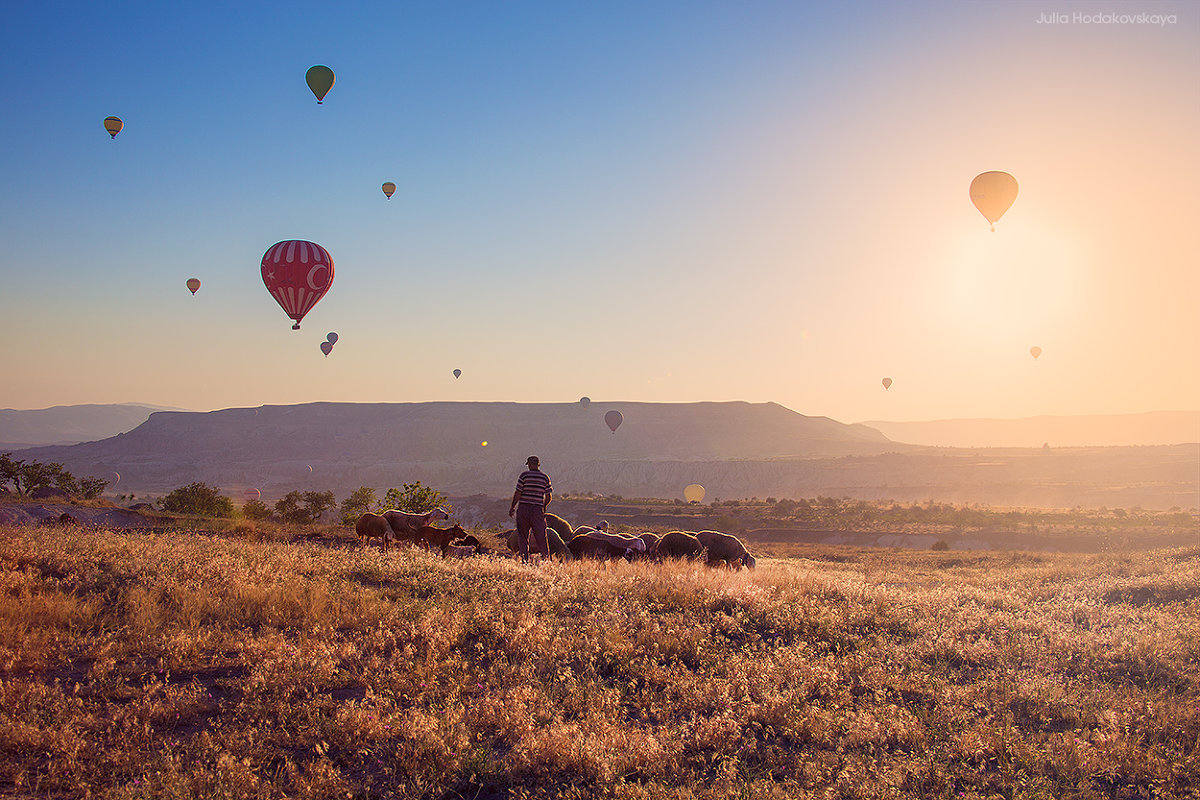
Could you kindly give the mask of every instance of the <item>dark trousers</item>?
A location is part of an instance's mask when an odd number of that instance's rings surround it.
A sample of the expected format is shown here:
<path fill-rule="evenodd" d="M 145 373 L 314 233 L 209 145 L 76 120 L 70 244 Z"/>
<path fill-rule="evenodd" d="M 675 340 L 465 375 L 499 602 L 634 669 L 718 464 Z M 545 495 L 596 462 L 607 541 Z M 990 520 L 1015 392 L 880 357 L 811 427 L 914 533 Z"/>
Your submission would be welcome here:
<path fill-rule="evenodd" d="M 527 561 L 529 557 L 529 539 L 531 532 L 533 536 L 533 546 L 536 551 L 548 559 L 549 555 L 546 532 L 547 528 L 544 507 L 528 503 L 519 503 L 515 514 L 518 547 L 521 558 Z"/>

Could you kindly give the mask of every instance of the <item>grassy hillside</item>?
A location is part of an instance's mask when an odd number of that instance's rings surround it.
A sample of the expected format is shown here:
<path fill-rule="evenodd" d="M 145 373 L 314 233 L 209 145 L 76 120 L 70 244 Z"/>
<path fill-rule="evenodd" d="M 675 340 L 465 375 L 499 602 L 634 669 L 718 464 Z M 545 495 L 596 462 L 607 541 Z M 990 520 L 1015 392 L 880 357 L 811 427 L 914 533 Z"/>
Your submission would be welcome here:
<path fill-rule="evenodd" d="M 6 527 L 0 534 L 0 795 L 23 797 L 495 797 L 1196 798 L 1200 784 L 1200 546 L 1138 554 L 1083 556 L 811 549 L 801 559 L 763 559 L 755 572 L 712 571 L 700 566 L 578 563 L 532 567 L 496 557 L 449 563 L 415 550 L 384 553 L 335 536 L 305 542 L 244 525 L 232 535 L 183 530 L 156 535 Z"/>

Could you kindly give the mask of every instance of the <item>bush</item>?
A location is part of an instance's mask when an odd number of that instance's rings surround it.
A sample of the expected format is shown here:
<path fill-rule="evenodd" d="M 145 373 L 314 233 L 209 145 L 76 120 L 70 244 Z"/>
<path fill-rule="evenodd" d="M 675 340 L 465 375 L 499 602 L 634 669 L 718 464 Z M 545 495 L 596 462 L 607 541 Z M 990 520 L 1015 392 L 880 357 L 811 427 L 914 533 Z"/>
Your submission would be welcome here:
<path fill-rule="evenodd" d="M 934 551 L 949 551 L 949 544 L 945 540 L 939 539 L 938 541 L 934 542 L 931 549 Z"/>
<path fill-rule="evenodd" d="M 231 499 L 220 495 L 218 489 L 201 482 L 194 482 L 186 486 L 175 489 L 163 498 L 160 503 L 161 509 L 167 512 L 226 518 L 234 516 L 234 507 Z"/>
<path fill-rule="evenodd" d="M 442 493 L 430 487 L 425 487 L 418 481 L 414 483 L 404 485 L 403 489 L 392 488 L 387 490 L 380 510 L 397 509 L 418 514 L 424 514 L 440 506 L 449 509 L 446 496 Z"/>
<path fill-rule="evenodd" d="M 251 520 L 260 520 L 265 519 L 270 516 L 271 510 L 263 503 L 255 498 L 246 502 L 242 507 L 243 516 Z"/>
<path fill-rule="evenodd" d="M 375 489 L 371 487 L 361 486 L 343 500 L 340 508 L 342 525 L 353 525 L 362 514 L 373 510 L 376 506 L 377 502 Z"/>

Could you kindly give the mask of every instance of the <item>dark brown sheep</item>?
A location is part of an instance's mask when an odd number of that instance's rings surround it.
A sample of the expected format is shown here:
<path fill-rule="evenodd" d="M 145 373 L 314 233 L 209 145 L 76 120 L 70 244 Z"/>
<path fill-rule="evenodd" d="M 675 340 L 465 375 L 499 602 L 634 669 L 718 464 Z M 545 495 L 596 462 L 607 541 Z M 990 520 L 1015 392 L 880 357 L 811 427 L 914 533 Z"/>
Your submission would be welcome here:
<path fill-rule="evenodd" d="M 681 531 L 673 531 L 663 535 L 653 556 L 660 560 L 667 558 L 679 559 L 683 558 L 692 559 L 697 559 L 703 556 L 704 547 L 693 534 Z"/>
<path fill-rule="evenodd" d="M 661 538 L 658 534 L 651 532 L 645 532 L 639 535 L 640 537 L 646 545 L 646 552 L 648 555 L 654 553 Z"/>
<path fill-rule="evenodd" d="M 383 551 L 387 550 L 388 543 L 394 539 L 394 533 L 387 520 L 381 515 L 370 512 L 366 512 L 359 517 L 355 524 L 355 531 L 364 545 L 368 544 L 372 538 L 380 538 Z"/>
<path fill-rule="evenodd" d="M 696 534 L 696 539 L 707 549 L 707 563 L 711 566 L 724 562 L 731 567 L 740 569 L 743 565 L 751 569 L 755 567 L 757 561 L 746 549 L 744 545 L 736 536 L 714 531 L 702 531 Z"/>
<path fill-rule="evenodd" d="M 414 538 L 417 544 L 430 548 L 437 547 L 444 558 L 451 541 L 467 536 L 465 531 L 460 525 L 456 524 L 450 528 L 444 529 L 429 525 L 422 526 L 418 529 Z"/>
<path fill-rule="evenodd" d="M 596 532 L 590 530 L 575 535 L 567 545 L 573 556 L 577 558 L 590 558 L 602 560 L 625 558 L 627 551 L 626 547 L 612 543 L 602 538 L 594 538 L 588 534 Z"/>

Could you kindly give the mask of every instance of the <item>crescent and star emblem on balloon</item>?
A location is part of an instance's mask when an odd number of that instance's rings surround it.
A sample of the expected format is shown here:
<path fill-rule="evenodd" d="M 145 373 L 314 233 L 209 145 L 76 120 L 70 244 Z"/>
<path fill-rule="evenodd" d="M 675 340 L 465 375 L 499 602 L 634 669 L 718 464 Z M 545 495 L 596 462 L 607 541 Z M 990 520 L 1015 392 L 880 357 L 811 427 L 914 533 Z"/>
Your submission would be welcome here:
<path fill-rule="evenodd" d="M 303 240 L 283 240 L 268 248 L 262 259 L 261 274 L 267 290 L 289 317 L 294 320 L 293 330 L 298 330 L 304 317 L 329 289 L 335 276 L 334 261 L 326 249 L 317 244 Z"/>

